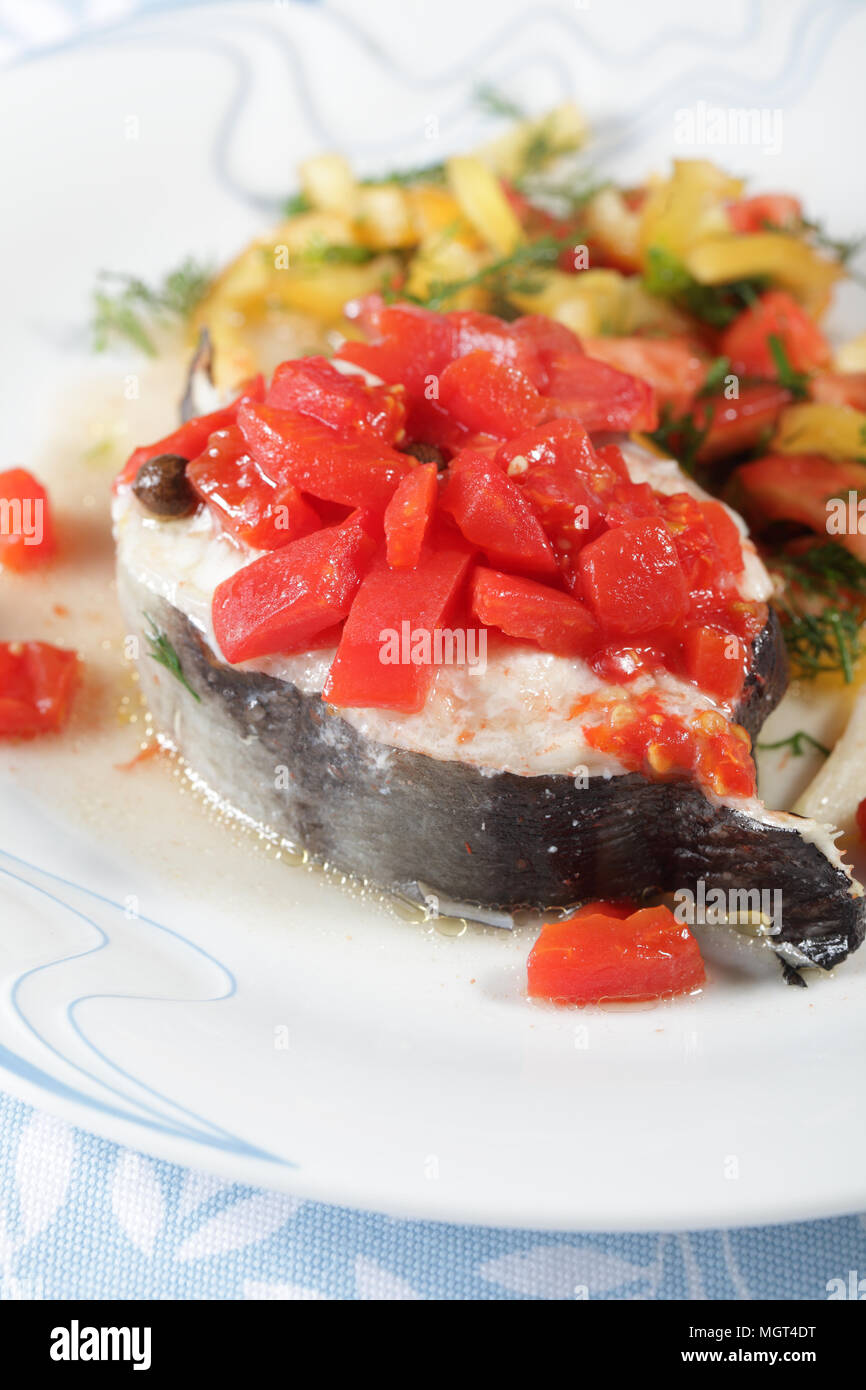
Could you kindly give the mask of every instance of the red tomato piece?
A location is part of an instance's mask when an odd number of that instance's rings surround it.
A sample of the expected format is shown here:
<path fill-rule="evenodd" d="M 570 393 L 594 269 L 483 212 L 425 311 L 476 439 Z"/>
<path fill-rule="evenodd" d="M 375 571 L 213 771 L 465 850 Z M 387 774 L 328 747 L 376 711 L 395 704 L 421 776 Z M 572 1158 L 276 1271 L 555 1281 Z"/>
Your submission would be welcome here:
<path fill-rule="evenodd" d="M 291 482 L 275 483 L 263 474 L 248 452 L 244 438 L 238 426 L 233 424 L 211 435 L 204 453 L 187 465 L 187 478 L 198 495 L 210 508 L 222 528 L 253 548 L 265 550 L 276 549 L 319 528 L 321 524 L 318 514 Z"/>
<path fill-rule="evenodd" d="M 436 637 L 457 605 L 471 562 L 472 550 L 458 538 L 450 540 L 439 537 L 435 546 L 426 546 L 415 568 L 392 570 L 384 554 L 379 557 L 360 587 L 343 630 L 342 637 L 324 689 L 324 698 L 337 707 L 374 707 L 410 712 L 421 710 L 444 649 L 437 651 Z"/>
<path fill-rule="evenodd" d="M 598 456 L 584 427 L 574 419 L 555 419 L 523 431 L 499 446 L 496 458 L 508 472 L 514 459 L 522 459 L 530 466 L 539 465 L 560 467 L 564 472 L 576 471 L 590 478 L 600 471 Z"/>
<path fill-rule="evenodd" d="M 531 343 L 539 352 L 557 354 L 579 354 L 582 350 L 580 339 L 566 326 L 546 316 L 538 314 L 522 316 L 513 321 L 510 326 L 513 335 Z"/>
<path fill-rule="evenodd" d="M 607 634 L 633 637 L 676 622 L 686 614 L 688 603 L 688 590 L 673 541 L 663 522 L 653 517 L 624 523 L 590 542 L 580 553 L 579 566 L 585 593 L 602 628 Z"/>
<path fill-rule="evenodd" d="M 818 454 L 770 454 L 740 466 L 730 479 L 730 495 L 755 530 L 762 530 L 772 521 L 796 522 L 826 537 L 828 518 L 827 501 L 832 498 L 846 499 L 850 490 L 866 496 L 866 466 L 853 461 L 833 460 Z M 866 551 L 866 538 L 858 533 L 841 533 L 837 540 L 856 554 Z"/>
<path fill-rule="evenodd" d="M 802 221 L 802 209 L 798 199 L 786 194 L 762 194 L 729 203 L 727 211 L 729 220 L 734 231 L 749 234 L 772 228 L 785 230 L 799 227 Z"/>
<path fill-rule="evenodd" d="M 810 397 L 818 403 L 850 407 L 866 413 L 866 372 L 843 372 L 823 371 L 815 373 L 810 382 Z"/>
<path fill-rule="evenodd" d="M 748 668 L 748 649 L 737 635 L 709 626 L 688 627 L 683 634 L 683 657 L 686 674 L 705 692 L 724 702 L 733 703 L 741 693 Z"/>
<path fill-rule="evenodd" d="M 539 355 L 538 345 L 528 336 L 514 331 L 515 325 L 508 324 L 493 315 L 469 310 L 451 312 L 446 316 L 454 329 L 454 356 L 458 358 L 479 350 L 487 351 L 497 364 L 511 366 L 526 375 L 536 386 L 544 385 L 546 374 Z"/>
<path fill-rule="evenodd" d="M 56 548 L 52 512 L 46 491 L 30 472 L 19 467 L 0 472 L 0 565 L 13 570 L 23 570 L 33 568 L 45 563 L 53 556 Z"/>
<path fill-rule="evenodd" d="M 642 674 L 651 674 L 666 666 L 666 652 L 659 647 L 652 645 L 609 645 L 595 653 L 589 661 L 592 670 L 603 680 L 611 684 L 628 684 Z"/>
<path fill-rule="evenodd" d="M 720 502 L 707 500 L 700 503 L 702 515 L 726 571 L 733 576 L 741 574 L 745 566 L 743 551 L 743 538 L 739 529 L 727 508 Z"/>
<path fill-rule="evenodd" d="M 762 439 L 771 431 L 782 408 L 790 403 L 793 398 L 788 390 L 773 383 L 741 386 L 738 399 L 727 400 L 723 397 L 712 397 L 698 402 L 692 413 L 695 426 L 700 430 L 707 430 L 706 435 L 697 452 L 698 462 L 707 463 L 748 451 L 760 445 Z"/>
<path fill-rule="evenodd" d="M 706 976 L 698 945 L 686 926 L 679 924 L 668 907 L 643 908 L 622 919 L 601 911 L 545 924 L 531 951 L 527 967 L 529 996 L 582 1005 L 607 1001 L 630 1000 L 637 1001 L 688 992 L 702 985 Z"/>
<path fill-rule="evenodd" d="M 356 436 L 338 436 L 332 429 L 309 417 L 248 402 L 238 410 L 238 422 L 252 456 L 264 474 L 275 482 L 291 482 L 300 489 L 322 500 L 383 511 L 400 481 L 415 464 L 412 458 L 375 439 Z"/>
<path fill-rule="evenodd" d="M 548 373 L 547 404 L 549 416 L 574 416 L 591 433 L 601 431 L 638 431 L 655 429 L 658 421 L 654 390 L 646 382 L 586 355 L 571 353 L 545 353 L 543 357 Z"/>
<path fill-rule="evenodd" d="M 359 373 L 342 372 L 323 356 L 312 357 L 283 362 L 276 369 L 264 402 L 269 406 L 307 415 L 341 432 L 352 431 L 394 444 L 403 441 L 406 409 L 400 388 L 383 385 L 369 385 Z"/>
<path fill-rule="evenodd" d="M 465 450 L 451 464 L 441 504 L 453 517 L 465 538 L 483 551 L 492 564 L 507 570 L 554 575 L 558 572 L 556 557 L 539 519 L 523 492 L 493 460 L 473 451 Z"/>
<path fill-rule="evenodd" d="M 858 803 L 855 815 L 856 824 L 861 841 L 866 845 L 866 797 Z"/>
<path fill-rule="evenodd" d="M 768 340 L 772 337 L 778 338 L 790 365 L 795 371 L 806 372 L 825 365 L 830 357 L 829 345 L 815 322 L 786 290 L 769 290 L 760 296 L 757 302 L 744 310 L 723 334 L 720 341 L 720 351 L 730 359 L 733 371 L 742 375 L 775 378 L 779 371 Z"/>
<path fill-rule="evenodd" d="M 0 643 L 0 738 L 28 738 L 59 730 L 67 721 L 73 696 L 80 682 L 81 668 L 77 653 L 40 642 Z"/>
<path fill-rule="evenodd" d="M 635 337 L 602 337 L 584 340 L 584 348 L 588 355 L 648 383 L 654 390 L 659 406 L 667 405 L 678 415 L 686 412 L 703 384 L 706 374 L 705 356 L 685 339 L 651 339 Z"/>
<path fill-rule="evenodd" d="M 418 563 L 425 538 L 435 509 L 438 492 L 438 470 L 434 463 L 417 466 L 402 479 L 386 508 L 384 519 L 388 564 L 396 568 L 412 567 Z"/>
<path fill-rule="evenodd" d="M 496 459 L 519 486 L 524 496 L 528 499 L 558 551 L 571 555 L 603 528 L 604 499 L 619 480 L 621 470 L 628 476 L 619 449 L 613 455 L 594 449 L 584 428 L 575 420 L 557 419 L 523 432 L 497 450 Z"/>
<path fill-rule="evenodd" d="M 636 519 L 661 515 L 661 510 L 658 500 L 649 484 L 619 483 L 614 486 L 605 508 L 604 519 L 607 527 L 614 527 Z"/>
<path fill-rule="evenodd" d="M 586 605 L 565 593 L 528 579 L 506 574 L 484 567 L 477 567 L 474 573 L 471 588 L 472 611 L 482 624 L 498 628 L 513 638 L 535 643 L 544 650 L 566 657 L 586 656 L 597 643 L 599 635 L 597 623 Z"/>
<path fill-rule="evenodd" d="M 263 401 L 265 392 L 264 378 L 260 375 L 253 379 L 230 405 L 209 414 L 191 419 L 174 432 L 153 444 L 140 447 L 133 451 L 115 482 L 115 486 L 133 481 L 142 463 L 163 454 L 172 454 L 190 460 L 198 457 L 203 451 L 211 434 L 234 423 L 241 403 L 245 401 Z"/>
<path fill-rule="evenodd" d="M 529 377 L 516 367 L 497 361 L 489 351 L 476 350 L 454 360 L 442 372 L 439 384 L 439 403 L 450 415 L 471 431 L 487 432 L 503 439 L 529 427 L 539 419 L 542 408 L 542 399 Z"/>
<path fill-rule="evenodd" d="M 411 304 L 396 304 L 375 309 L 362 320 L 376 335 L 374 341 L 365 343 L 348 341 L 338 348 L 335 357 L 363 367 L 388 383 L 402 383 L 412 397 L 422 397 L 429 379 L 438 377 L 455 355 L 455 329 L 447 316 Z"/>
<path fill-rule="evenodd" d="M 306 649 L 319 634 L 345 618 L 375 551 L 374 520 L 368 513 L 356 512 L 342 526 L 320 530 L 258 558 L 216 587 L 213 599 L 212 613 L 215 636 L 224 656 L 231 663 L 279 653 L 285 654 Z"/>

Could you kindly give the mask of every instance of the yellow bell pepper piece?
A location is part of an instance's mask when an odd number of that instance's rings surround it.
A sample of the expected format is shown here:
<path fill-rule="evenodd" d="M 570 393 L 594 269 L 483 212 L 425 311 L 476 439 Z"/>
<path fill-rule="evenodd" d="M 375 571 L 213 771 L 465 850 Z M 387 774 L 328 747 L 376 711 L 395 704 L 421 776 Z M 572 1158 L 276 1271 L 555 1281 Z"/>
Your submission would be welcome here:
<path fill-rule="evenodd" d="M 473 244 L 472 239 L 462 235 L 443 235 L 436 234 L 423 242 L 410 263 L 406 288 L 411 295 L 424 299 L 437 292 L 440 287 L 474 278 L 490 261 L 490 254 Z M 443 305 L 444 310 L 461 309 L 487 309 L 491 296 L 483 284 L 470 286 L 458 292 Z"/>
<path fill-rule="evenodd" d="M 866 414 L 850 407 L 813 403 L 802 403 L 787 407 L 780 415 L 772 447 L 782 453 L 819 453 L 834 459 L 866 458 Z"/>
<path fill-rule="evenodd" d="M 640 214 L 639 233 L 641 252 L 645 262 L 649 247 L 660 246 L 679 259 L 683 259 L 690 250 L 708 236 L 723 236 L 731 231 L 725 207 L 727 201 L 740 195 L 743 185 L 742 181 L 731 177 L 707 160 L 675 160 L 670 178 L 652 180 Z"/>
<path fill-rule="evenodd" d="M 623 332 L 628 299 L 627 280 L 618 271 L 608 269 L 588 270 L 572 274 L 557 270 L 533 270 L 527 271 L 527 278 L 538 284 L 538 288 L 526 291 L 513 290 L 509 294 L 510 301 L 524 313 L 538 313 L 545 314 L 565 324 L 577 333 L 589 336 Z"/>
<path fill-rule="evenodd" d="M 323 211 L 341 212 L 349 217 L 353 215 L 358 185 L 349 163 L 342 155 L 331 153 L 317 156 L 302 162 L 299 168 L 301 188 L 315 209 Z"/>
<path fill-rule="evenodd" d="M 405 190 L 406 195 L 417 236 L 417 240 L 422 241 L 453 226 L 461 216 L 459 204 L 453 194 L 445 188 L 434 185 L 419 185 Z"/>
<path fill-rule="evenodd" d="M 510 255 L 522 239 L 522 230 L 518 218 L 507 200 L 498 177 L 477 158 L 470 156 L 459 156 L 448 160 L 446 167 L 448 183 L 461 211 L 484 242 L 502 256 Z"/>
<path fill-rule="evenodd" d="M 857 338 L 839 347 L 834 356 L 834 365 L 840 372 L 866 372 L 866 332 Z"/>
<path fill-rule="evenodd" d="M 578 149 L 585 144 L 588 134 L 588 127 L 585 116 L 574 103 L 566 102 L 555 107 L 544 116 L 519 122 L 500 137 L 476 150 L 477 157 L 498 175 L 512 180 L 525 172 L 528 162 L 534 169 L 541 168 L 555 158 Z"/>
<path fill-rule="evenodd" d="M 385 183 L 377 185 L 363 185 L 358 188 L 355 207 L 354 228 L 357 240 L 363 245 L 375 250 L 384 250 L 410 247 L 418 243 L 419 238 L 413 215 L 413 209 L 404 189 L 394 183 Z"/>
<path fill-rule="evenodd" d="M 721 284 L 743 278 L 766 276 L 774 283 L 788 289 L 815 315 L 826 307 L 832 286 L 843 272 L 839 265 L 823 257 L 803 239 L 780 232 L 767 231 L 751 234 L 709 238 L 694 246 L 685 258 L 686 269 L 702 284 Z"/>
<path fill-rule="evenodd" d="M 584 210 L 584 225 L 591 240 L 625 266 L 637 271 L 641 266 L 640 243 L 641 219 L 639 214 L 628 208 L 622 195 L 616 188 L 601 188 L 587 203 Z"/>

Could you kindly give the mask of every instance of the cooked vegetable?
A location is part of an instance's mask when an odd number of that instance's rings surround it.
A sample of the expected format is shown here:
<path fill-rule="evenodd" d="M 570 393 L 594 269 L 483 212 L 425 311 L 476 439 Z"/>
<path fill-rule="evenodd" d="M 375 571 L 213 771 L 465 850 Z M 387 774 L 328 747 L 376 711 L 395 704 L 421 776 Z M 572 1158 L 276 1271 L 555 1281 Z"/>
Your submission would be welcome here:
<path fill-rule="evenodd" d="M 81 678 L 81 666 L 77 654 L 46 643 L 36 641 L 23 643 L 0 642 L 0 738 L 30 738 L 61 729 L 68 719 L 72 700 Z"/>
<path fill-rule="evenodd" d="M 0 566 L 12 570 L 27 570 L 43 565 L 53 557 L 56 547 L 53 515 L 47 492 L 29 471 L 18 467 L 0 472 Z"/>
<path fill-rule="evenodd" d="M 686 926 L 678 924 L 669 908 L 662 906 L 637 910 L 624 918 L 610 910 L 605 903 L 592 904 L 574 916 L 545 924 L 531 951 L 527 965 L 528 994 L 533 997 L 581 1005 L 604 1002 L 646 1000 L 692 991 L 704 984 L 705 972 L 698 945 Z"/>

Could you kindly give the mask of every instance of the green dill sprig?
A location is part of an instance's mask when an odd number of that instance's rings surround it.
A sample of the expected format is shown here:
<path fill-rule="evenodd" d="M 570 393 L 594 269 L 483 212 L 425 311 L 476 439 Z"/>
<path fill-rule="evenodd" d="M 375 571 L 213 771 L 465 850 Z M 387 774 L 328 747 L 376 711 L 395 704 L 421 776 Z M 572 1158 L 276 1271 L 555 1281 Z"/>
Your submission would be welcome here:
<path fill-rule="evenodd" d="M 787 646 L 795 674 L 808 678 L 827 672 L 841 672 L 845 683 L 853 682 L 856 663 L 863 653 L 862 618 L 866 595 L 866 565 L 849 551 L 831 540 L 795 553 L 788 551 L 766 556 L 768 567 L 781 576 L 785 583 L 785 591 L 776 601 Z"/>
<path fill-rule="evenodd" d="M 719 393 L 723 386 L 726 378 L 730 374 L 731 364 L 730 359 L 726 356 L 717 356 L 708 367 L 704 382 L 698 393 L 699 397 L 713 396 Z"/>
<path fill-rule="evenodd" d="M 808 375 L 796 369 L 792 366 L 781 338 L 775 334 L 769 334 L 767 338 L 767 344 L 773 359 L 779 384 L 789 390 L 795 399 L 804 399 L 808 397 Z"/>
<path fill-rule="evenodd" d="M 513 293 L 528 294 L 534 293 L 541 287 L 537 275 L 533 278 L 532 272 L 555 265 L 562 252 L 575 244 L 576 233 L 562 238 L 545 236 L 519 246 L 509 255 L 493 261 L 472 274 L 456 281 L 432 281 L 427 295 L 416 300 L 425 307 L 441 311 L 457 296 L 465 290 L 479 287 L 489 291 L 498 301 L 507 301 Z"/>
<path fill-rule="evenodd" d="M 659 426 L 647 434 L 648 438 L 677 461 L 685 472 L 694 475 L 698 464 L 698 455 L 712 427 L 714 412 L 712 405 L 706 408 L 703 421 L 699 423 L 692 412 L 676 416 L 668 403 L 661 410 Z"/>
<path fill-rule="evenodd" d="M 201 698 L 197 691 L 192 687 L 184 674 L 178 653 L 166 635 L 159 627 L 151 615 L 145 612 L 144 616 L 151 630 L 144 635 L 149 647 L 148 655 L 172 674 L 197 702 L 201 702 Z"/>
<path fill-rule="evenodd" d="M 831 750 L 821 743 L 805 730 L 798 730 L 786 738 L 770 743 L 757 742 L 756 747 L 766 751 L 772 751 L 790 748 L 793 756 L 802 756 L 804 752 L 804 744 L 819 752 L 825 757 L 829 756 Z"/>
<path fill-rule="evenodd" d="M 759 295 L 767 286 L 766 277 L 745 278 L 718 285 L 705 285 L 694 279 L 683 264 L 663 247 L 655 246 L 648 249 L 644 285 L 647 291 L 659 297 L 668 299 L 677 307 L 710 326 L 722 328 L 728 325 L 747 307 L 754 303 Z"/>
<path fill-rule="evenodd" d="M 349 243 L 327 243 L 314 241 L 301 252 L 298 259 L 305 264 L 315 265 L 366 264 L 379 253 L 369 248 L 361 245 Z"/>
<path fill-rule="evenodd" d="M 94 350 L 103 351 L 118 339 L 124 339 L 149 356 L 156 356 L 157 350 L 152 334 L 154 327 L 171 320 L 184 321 L 188 319 L 207 291 L 214 277 L 211 269 L 188 257 L 174 270 L 165 275 L 158 285 L 152 286 L 138 277 L 119 272 L 101 272 L 93 296 L 92 335 Z"/>
<path fill-rule="evenodd" d="M 498 118 L 510 120 L 516 122 L 527 119 L 528 114 L 524 108 L 500 89 L 491 84 L 482 84 L 475 88 L 474 100 L 477 107 L 485 113 Z"/>
<path fill-rule="evenodd" d="M 292 217 L 312 210 L 313 204 L 306 193 L 299 191 L 287 198 L 281 206 L 281 215 L 286 218 Z"/>

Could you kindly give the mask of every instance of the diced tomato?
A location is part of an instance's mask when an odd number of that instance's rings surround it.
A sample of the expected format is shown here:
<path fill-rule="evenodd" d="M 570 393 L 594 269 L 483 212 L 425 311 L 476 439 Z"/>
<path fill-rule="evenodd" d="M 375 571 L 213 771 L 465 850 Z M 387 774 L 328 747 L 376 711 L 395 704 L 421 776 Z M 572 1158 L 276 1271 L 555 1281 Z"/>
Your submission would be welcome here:
<path fill-rule="evenodd" d="M 356 512 L 340 527 L 320 530 L 258 558 L 218 585 L 214 593 L 212 611 L 214 633 L 225 658 L 232 663 L 267 655 L 295 652 L 309 647 L 312 639 L 345 618 L 376 550 L 375 523 L 369 513 Z"/>
<path fill-rule="evenodd" d="M 555 554 L 535 511 L 524 493 L 493 461 L 481 454 L 466 449 L 452 461 L 441 501 L 442 507 L 451 514 L 465 538 L 483 551 L 492 564 L 507 570 L 554 575 L 558 570 Z"/>
<path fill-rule="evenodd" d="M 855 821 L 861 841 L 866 845 L 866 797 L 858 803 L 855 815 Z"/>
<path fill-rule="evenodd" d="M 416 565 L 435 509 L 438 492 L 438 470 L 434 463 L 418 466 L 401 480 L 386 509 L 384 519 L 388 562 L 392 567 L 403 568 Z"/>
<path fill-rule="evenodd" d="M 319 528 L 321 523 L 316 511 L 291 482 L 275 483 L 263 474 L 248 452 L 245 440 L 238 426 L 234 424 L 212 434 L 203 453 L 188 465 L 186 475 L 194 490 L 207 504 L 222 527 L 237 538 L 256 549 L 269 550 L 276 549 Z"/>
<path fill-rule="evenodd" d="M 60 729 L 67 721 L 73 696 L 80 681 L 81 669 L 77 653 L 40 642 L 14 643 L 0 643 L 0 738 L 30 738 Z"/>
<path fill-rule="evenodd" d="M 115 486 L 133 482 L 142 463 L 163 454 L 173 454 L 188 460 L 197 458 L 203 451 L 211 434 L 234 423 L 237 417 L 239 407 L 243 401 L 261 402 L 264 398 L 265 388 L 264 378 L 260 375 L 251 380 L 240 395 L 229 405 L 209 414 L 191 419 L 174 432 L 153 444 L 140 447 L 133 451 L 115 482 Z"/>
<path fill-rule="evenodd" d="M 799 200 L 787 194 L 762 194 L 729 203 L 727 210 L 729 220 L 734 231 L 746 234 L 760 232 L 769 228 L 785 230 L 799 227 L 802 221 L 802 210 Z"/>
<path fill-rule="evenodd" d="M 380 377 L 386 383 L 402 383 L 411 396 L 422 396 L 429 377 L 439 376 L 454 355 L 454 328 L 447 316 L 410 304 L 398 304 L 381 307 L 365 321 L 377 336 L 373 342 L 345 342 L 337 349 L 336 357 L 360 366 Z"/>
<path fill-rule="evenodd" d="M 253 457 L 265 475 L 275 482 L 289 482 L 316 498 L 383 511 L 401 479 L 416 463 L 412 458 L 375 439 L 337 434 L 334 430 L 308 417 L 258 404 L 244 404 L 238 410 L 238 423 Z"/>
<path fill-rule="evenodd" d="M 711 397 L 698 402 L 692 414 L 695 427 L 707 433 L 697 452 L 697 460 L 702 463 L 709 463 L 754 449 L 772 432 L 779 413 L 793 398 L 790 392 L 781 386 L 769 383 L 750 386 L 741 386 L 738 398 L 729 400 L 722 397 Z"/>
<path fill-rule="evenodd" d="M 702 985 L 706 976 L 698 945 L 686 926 L 679 924 L 666 906 L 640 909 L 624 919 L 603 910 L 601 903 L 598 911 L 545 924 L 530 953 L 527 967 L 529 996 L 582 1005 L 606 1001 L 645 1000 L 688 992 Z"/>
<path fill-rule="evenodd" d="M 479 566 L 474 573 L 471 588 L 471 601 L 474 614 L 483 625 L 496 627 L 514 638 L 535 643 L 543 649 L 565 657 L 586 656 L 597 642 L 599 634 L 596 622 L 586 605 L 560 591 L 534 581 Z"/>
<path fill-rule="evenodd" d="M 490 351 L 476 350 L 451 362 L 442 373 L 439 385 L 439 402 L 448 413 L 470 431 L 483 431 L 504 439 L 533 424 L 541 417 L 542 399 L 529 377 L 515 367 L 495 360 Z"/>
<path fill-rule="evenodd" d="M 394 444 L 401 442 L 404 436 L 406 410 L 400 386 L 369 385 L 359 373 L 341 372 L 325 357 L 314 356 L 285 362 L 277 367 L 265 400 L 266 405 L 307 415 L 337 430 L 355 432 Z"/>
<path fill-rule="evenodd" d="M 733 703 L 741 693 L 748 668 L 748 649 L 737 635 L 708 626 L 687 627 L 683 635 L 683 655 L 686 674 L 705 692 L 724 702 Z"/>
<path fill-rule="evenodd" d="M 566 326 L 546 316 L 538 314 L 519 317 L 510 324 L 512 334 L 519 338 L 532 344 L 539 353 L 566 354 L 578 354 L 582 352 L 581 342 L 577 336 Z"/>
<path fill-rule="evenodd" d="M 726 571 L 734 576 L 741 574 L 745 566 L 743 551 L 743 538 L 727 507 L 718 501 L 702 500 L 700 504 L 702 515 Z"/>
<path fill-rule="evenodd" d="M 666 652 L 660 647 L 651 644 L 639 645 L 614 644 L 604 647 L 592 655 L 589 664 L 594 672 L 607 683 L 627 685 L 643 674 L 652 674 L 666 666 Z"/>
<path fill-rule="evenodd" d="M 672 539 L 691 595 L 702 592 L 726 591 L 730 586 L 729 574 L 722 567 L 720 554 L 716 546 L 701 503 L 689 493 L 682 492 L 665 496 L 660 502 L 660 510 Z"/>
<path fill-rule="evenodd" d="M 811 400 L 824 404 L 850 407 L 866 413 L 866 372 L 845 372 L 819 371 L 814 374 L 809 385 Z"/>
<path fill-rule="evenodd" d="M 833 460 L 817 454 L 770 454 L 740 466 L 732 475 L 729 486 L 730 499 L 758 532 L 774 521 L 796 522 L 826 537 L 829 514 L 827 504 L 830 498 L 846 499 L 850 490 L 866 496 L 866 466 L 853 461 Z M 838 535 L 839 542 L 866 560 L 866 537 L 845 531 Z"/>
<path fill-rule="evenodd" d="M 654 389 L 659 407 L 666 405 L 678 415 L 687 411 L 706 377 L 706 358 L 693 344 L 683 339 L 652 339 L 636 337 L 601 337 L 584 340 L 584 348 L 588 355 L 650 384 Z"/>
<path fill-rule="evenodd" d="M 571 555 L 603 528 L 604 499 L 621 478 L 620 470 L 628 477 L 620 452 L 616 449 L 615 456 L 594 448 L 583 426 L 573 420 L 557 419 L 523 432 L 497 450 L 496 458 L 528 499 L 558 551 Z"/>
<path fill-rule="evenodd" d="M 636 636 L 676 622 L 686 614 L 688 603 L 688 590 L 673 541 L 663 522 L 653 517 L 631 521 L 608 531 L 589 543 L 580 553 L 579 564 L 585 594 L 604 632 L 614 636 Z"/>
<path fill-rule="evenodd" d="M 548 373 L 547 402 L 550 416 L 575 416 L 590 433 L 601 431 L 639 431 L 656 429 L 658 416 L 653 389 L 646 382 L 586 355 L 571 353 L 544 353 L 543 358 Z"/>
<path fill-rule="evenodd" d="M 778 375 L 778 368 L 771 349 L 770 337 L 778 338 L 788 362 L 795 371 L 806 372 L 825 365 L 830 357 L 829 345 L 815 322 L 786 290 L 769 290 L 760 296 L 757 302 L 744 310 L 723 334 L 720 343 L 721 352 L 730 359 L 734 373 L 773 379 Z"/>
<path fill-rule="evenodd" d="M 606 504 L 604 518 L 606 525 L 610 527 L 617 526 L 636 519 L 661 515 L 661 508 L 655 494 L 649 484 L 619 483 L 614 486 Z"/>
<path fill-rule="evenodd" d="M 424 550 L 415 568 L 393 570 L 382 553 L 362 583 L 343 630 L 342 637 L 324 689 L 324 698 L 337 707 L 375 707 L 411 712 L 422 709 L 437 666 L 436 636 L 456 607 L 471 561 L 472 549 L 457 537 L 440 537 Z"/>
<path fill-rule="evenodd" d="M 25 570 L 44 564 L 54 555 L 56 547 L 52 513 L 47 492 L 31 473 L 20 467 L 0 472 L 0 565 L 13 570 Z"/>
<path fill-rule="evenodd" d="M 539 347 L 530 336 L 515 331 L 517 324 L 508 324 L 493 315 L 474 311 L 454 311 L 446 315 L 454 330 L 454 356 L 459 358 L 478 350 L 486 350 L 497 364 L 513 367 L 525 375 L 537 386 L 543 385 L 547 378 L 539 354 Z"/>

